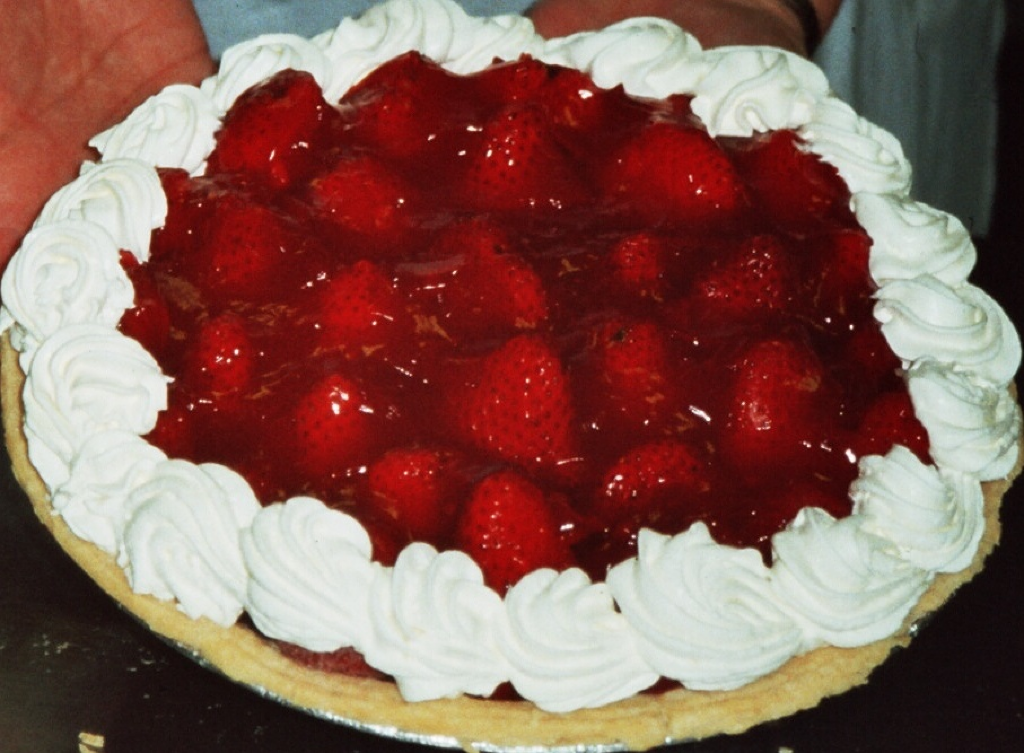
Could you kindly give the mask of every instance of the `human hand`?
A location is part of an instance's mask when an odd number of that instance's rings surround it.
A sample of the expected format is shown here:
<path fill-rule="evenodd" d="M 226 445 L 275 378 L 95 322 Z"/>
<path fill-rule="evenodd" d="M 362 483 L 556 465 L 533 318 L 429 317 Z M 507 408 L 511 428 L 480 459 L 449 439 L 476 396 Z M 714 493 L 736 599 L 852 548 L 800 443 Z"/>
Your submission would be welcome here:
<path fill-rule="evenodd" d="M 548 37 L 601 28 L 629 17 L 652 16 L 673 21 L 696 36 L 704 47 L 744 44 L 773 45 L 806 55 L 804 31 L 795 13 L 779 0 L 538 0 L 528 12 L 538 32 Z M 841 0 L 815 0 L 814 4 L 823 28 L 827 28 L 838 9 Z"/>
<path fill-rule="evenodd" d="M 213 69 L 206 42 L 190 0 L 0 0 L 0 163 L 0 269 L 4 265 L 47 197 L 77 174 L 78 165 L 89 156 L 88 138 L 122 119 L 135 106 L 170 82 L 197 82 Z"/>

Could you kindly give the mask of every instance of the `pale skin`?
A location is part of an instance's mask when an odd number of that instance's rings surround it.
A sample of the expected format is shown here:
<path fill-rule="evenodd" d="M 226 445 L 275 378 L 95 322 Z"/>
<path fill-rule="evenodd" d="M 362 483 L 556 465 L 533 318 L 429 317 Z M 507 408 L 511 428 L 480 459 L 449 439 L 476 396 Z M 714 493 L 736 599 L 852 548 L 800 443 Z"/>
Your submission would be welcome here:
<path fill-rule="evenodd" d="M 803 31 L 796 16 L 779 0 L 539 0 L 532 7 L 530 13 L 539 32 L 546 36 L 557 36 L 579 31 L 601 28 L 624 18 L 639 16 L 654 16 L 674 21 L 695 35 L 705 47 L 741 44 L 770 44 L 805 55 Z M 843 0 L 811 0 L 824 30 L 830 26 Z"/>
<path fill-rule="evenodd" d="M 79 163 L 88 156 L 87 141 L 92 135 L 119 121 L 138 103 L 171 82 L 197 82 L 213 70 L 206 42 L 190 0 L 0 0 L 0 111 L 0 263 L 5 262 L 49 194 L 76 176 Z"/>
<path fill-rule="evenodd" d="M 49 195 L 76 175 L 80 163 L 89 157 L 88 138 L 122 119 L 136 105 L 169 83 L 196 83 L 215 69 L 191 0 L 0 0 L 0 123 L 0 268 L 4 265 Z M 803 37 L 796 19 L 773 0 L 541 0 L 530 10 L 539 31 L 549 37 L 598 27 L 635 15 L 654 15 L 674 20 L 695 33 L 705 46 L 728 44 L 774 44 L 803 53 Z M 841 0 L 814 0 L 824 24 L 830 23 Z"/>

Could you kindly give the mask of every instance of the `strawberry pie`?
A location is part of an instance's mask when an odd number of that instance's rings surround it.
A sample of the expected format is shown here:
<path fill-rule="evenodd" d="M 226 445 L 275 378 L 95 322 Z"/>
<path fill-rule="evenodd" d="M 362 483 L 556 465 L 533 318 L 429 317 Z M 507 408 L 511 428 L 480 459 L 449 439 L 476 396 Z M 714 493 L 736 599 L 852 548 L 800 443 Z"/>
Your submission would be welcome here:
<path fill-rule="evenodd" d="M 684 31 L 655 19 L 637 19 L 600 31 L 545 41 L 523 17 L 470 18 L 448 0 L 393 0 L 314 39 L 271 34 L 228 50 L 217 74 L 198 87 L 170 86 L 92 142 L 99 156 L 47 204 L 2 278 L 4 426 L 17 473 L 44 523 L 97 582 L 154 629 L 237 680 L 311 712 L 391 736 L 451 746 L 598 746 L 633 749 L 739 730 L 810 706 L 859 682 L 979 568 L 998 537 L 997 504 L 1017 469 L 1021 417 L 1011 385 L 1021 357 L 1020 339 L 1000 306 L 968 280 L 976 252 L 962 223 L 911 198 L 911 172 L 896 140 L 836 99 L 816 66 L 769 47 L 704 50 Z"/>

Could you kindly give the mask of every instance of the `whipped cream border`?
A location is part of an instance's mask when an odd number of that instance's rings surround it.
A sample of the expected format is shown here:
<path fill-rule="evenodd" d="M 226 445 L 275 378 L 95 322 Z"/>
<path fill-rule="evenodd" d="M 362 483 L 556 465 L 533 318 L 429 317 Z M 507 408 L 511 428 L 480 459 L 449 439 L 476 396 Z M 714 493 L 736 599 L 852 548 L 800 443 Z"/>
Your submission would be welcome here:
<path fill-rule="evenodd" d="M 135 589 L 175 603 L 184 613 L 230 626 L 245 610 L 263 634 L 321 652 L 352 645 L 373 665 L 391 674 L 410 701 L 486 693 L 505 680 L 542 709 L 560 713 L 616 702 L 668 676 L 694 689 L 729 690 L 769 673 L 793 656 L 823 645 L 859 646 L 894 634 L 936 574 L 963 569 L 974 558 L 983 525 L 981 482 L 1006 476 L 1015 464 L 1022 417 L 1009 385 L 1021 359 L 1020 339 L 998 304 L 966 282 L 977 254 L 961 222 L 909 198 L 911 170 L 897 140 L 834 97 L 821 71 L 802 58 L 773 48 L 702 49 L 694 37 L 662 19 L 633 19 L 604 29 L 545 41 L 521 16 L 471 17 L 450 0 L 390 0 L 312 39 L 283 34 L 262 36 L 226 51 L 219 71 L 197 87 L 171 86 L 148 100 L 122 122 L 89 142 L 103 155 L 48 203 L 0 282 L 0 330 L 9 330 L 27 378 L 25 409 L 29 452 L 61 514 L 77 535 L 116 555 Z M 851 491 L 855 512 L 841 521 L 810 507 L 772 541 L 776 560 L 768 569 L 754 552 L 717 545 L 700 523 L 674 537 L 643 531 L 637 556 L 613 567 L 605 583 L 592 583 L 581 570 L 536 571 L 501 597 L 484 585 L 479 567 L 461 552 L 439 552 L 424 544 L 406 546 L 393 568 L 374 563 L 366 532 L 356 520 L 307 497 L 259 508 L 245 480 L 227 468 L 169 459 L 142 439 L 166 399 L 167 378 L 114 327 L 130 300 L 115 262 L 118 247 L 147 259 L 150 231 L 162 225 L 167 211 L 154 167 L 179 167 L 201 173 L 223 114 L 246 87 L 288 66 L 308 70 L 334 100 L 376 66 L 408 50 L 416 50 L 463 74 L 524 54 L 586 71 L 603 87 L 620 85 L 636 96 L 694 95 L 694 111 L 714 135 L 743 135 L 778 128 L 792 128 L 848 182 L 857 218 L 874 239 L 869 267 L 879 287 L 876 317 L 904 366 L 912 398 L 932 441 L 936 465 L 925 465 L 903 448 L 865 459 Z M 116 473 L 94 461 L 116 450 L 123 462 Z M 182 484 L 208 502 L 177 502 Z M 105 410 L 130 393 L 132 410 Z M 73 345 L 86 332 L 88 348 Z"/>

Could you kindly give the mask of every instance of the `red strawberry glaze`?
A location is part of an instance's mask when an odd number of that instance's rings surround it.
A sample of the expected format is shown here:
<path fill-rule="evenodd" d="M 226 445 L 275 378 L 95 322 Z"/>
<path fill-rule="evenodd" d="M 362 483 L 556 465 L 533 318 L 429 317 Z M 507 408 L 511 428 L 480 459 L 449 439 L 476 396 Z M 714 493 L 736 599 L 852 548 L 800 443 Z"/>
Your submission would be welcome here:
<path fill-rule="evenodd" d="M 169 409 L 149 438 L 169 451 L 197 461 L 226 462 L 248 477 L 264 504 L 307 492 L 364 520 L 386 563 L 412 539 L 471 552 L 499 591 L 535 567 L 582 565 L 596 578 L 633 551 L 640 525 L 674 534 L 703 519 L 723 544 L 758 547 L 770 558 L 769 538 L 808 503 L 843 516 L 857 455 L 904 442 L 926 454 L 926 438 L 906 413 L 906 393 L 870 310 L 869 241 L 848 210 L 849 192 L 792 134 L 715 141 L 697 123 L 684 96 L 657 103 L 598 88 L 583 75 L 525 59 L 458 77 L 411 53 L 385 65 L 332 106 L 319 102 L 306 77 L 287 72 L 253 89 L 227 117 L 204 177 L 162 170 L 170 210 L 147 265 L 124 261 L 137 287 L 138 308 L 127 314 L 121 329 L 149 345 L 173 381 Z M 293 98 L 297 122 L 280 116 Z M 270 145 L 278 157 L 255 158 Z M 259 128 L 259 103 L 270 109 Z"/>

